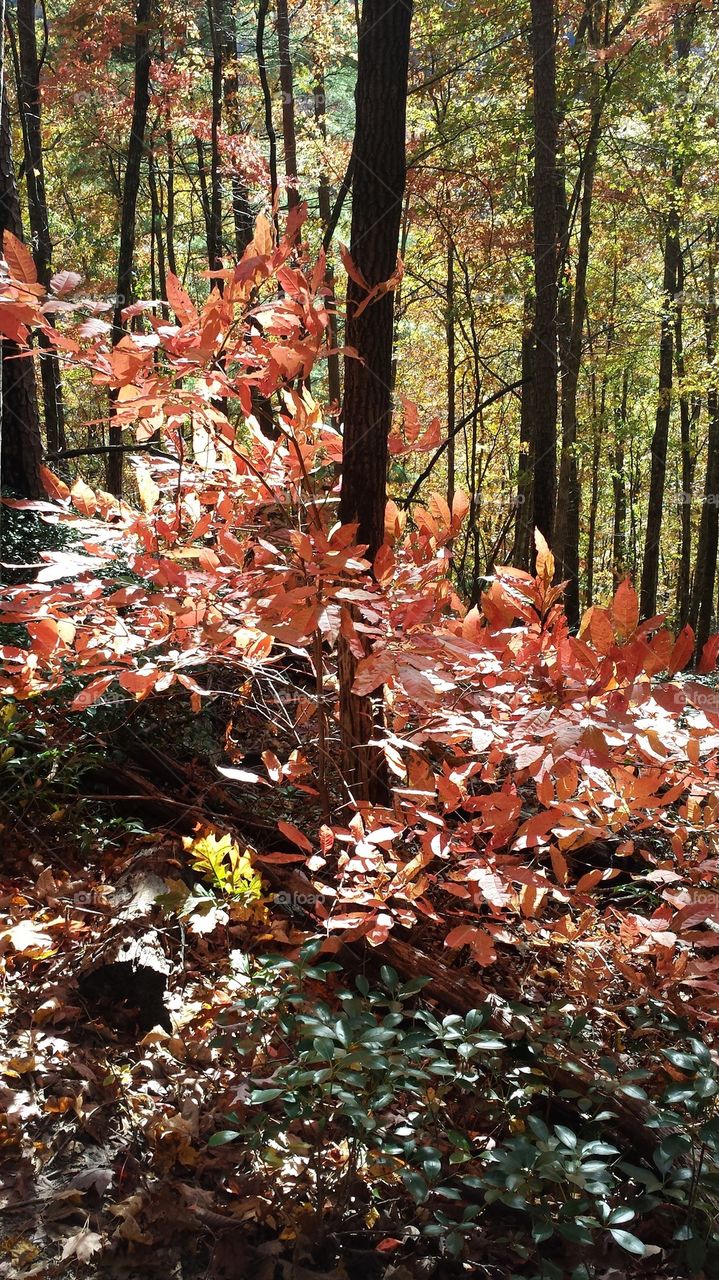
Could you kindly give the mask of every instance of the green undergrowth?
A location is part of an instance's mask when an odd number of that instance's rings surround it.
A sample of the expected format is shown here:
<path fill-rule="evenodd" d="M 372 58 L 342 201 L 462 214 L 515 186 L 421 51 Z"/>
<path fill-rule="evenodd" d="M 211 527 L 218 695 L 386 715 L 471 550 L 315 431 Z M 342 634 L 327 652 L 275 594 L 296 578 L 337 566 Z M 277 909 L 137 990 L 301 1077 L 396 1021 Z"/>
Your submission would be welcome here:
<path fill-rule="evenodd" d="M 668 1260 L 688 1275 L 719 1265 L 719 1135 L 717 1062 L 706 1044 L 652 1003 L 628 1010 L 632 1048 L 607 1057 L 592 1021 L 560 1005 L 539 1009 L 508 1003 L 497 997 L 465 1015 L 442 1014 L 422 998 L 423 978 L 404 983 L 385 965 L 376 980 L 360 975 L 349 984 L 337 963 L 319 957 L 319 941 L 304 946 L 299 960 L 235 956 L 239 1002 L 219 1026 L 216 1044 L 237 1058 L 238 1105 L 211 1140 L 213 1146 L 236 1143 L 238 1165 L 264 1182 L 280 1221 L 289 1222 L 300 1208 L 312 1214 L 315 1232 L 326 1247 L 368 1228 L 375 1246 L 408 1257 L 432 1250 L 447 1258 L 505 1258 L 515 1276 L 581 1280 L 603 1274 L 608 1261 L 652 1275 Z M 627 1114 L 642 1118 L 628 1127 Z"/>

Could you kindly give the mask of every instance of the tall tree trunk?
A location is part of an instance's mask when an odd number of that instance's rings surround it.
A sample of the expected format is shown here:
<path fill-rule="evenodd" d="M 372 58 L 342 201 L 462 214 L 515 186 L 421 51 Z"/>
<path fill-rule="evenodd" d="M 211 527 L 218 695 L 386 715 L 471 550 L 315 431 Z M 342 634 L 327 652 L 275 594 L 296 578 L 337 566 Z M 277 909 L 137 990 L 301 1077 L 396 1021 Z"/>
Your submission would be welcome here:
<path fill-rule="evenodd" d="M 535 360 L 534 301 L 532 294 L 525 291 L 521 348 L 521 371 L 522 385 L 521 392 L 520 425 L 514 554 L 513 561 L 516 567 L 528 570 L 531 558 L 531 536 L 533 524 L 533 489 L 532 485 L 535 411 L 534 406 L 534 364 Z"/>
<path fill-rule="evenodd" d="M 2 357 L 2 402 L 0 420 L 0 484 L 24 498 L 40 498 L 46 496 L 40 477 L 42 450 L 33 359 L 20 357 L 18 345 L 6 337 L 0 341 Z M 19 199 L 12 159 L 11 133 L 7 99 L 4 81 L 0 106 L 0 244 L 6 230 L 22 240 L 22 225 Z"/>
<path fill-rule="evenodd" d="M 667 223 L 664 251 L 663 286 L 663 304 L 659 356 L 659 389 L 654 431 L 651 446 L 651 461 L 648 506 L 642 570 L 640 604 L 642 616 L 647 619 L 656 613 L 660 545 L 669 429 L 671 413 L 674 353 L 674 328 L 673 307 L 677 286 L 677 274 L 679 254 L 679 217 L 677 205 L 673 200 Z"/>
<path fill-rule="evenodd" d="M 299 194 L 297 188 L 297 167 L 293 75 L 290 45 L 290 30 L 287 0 L 278 0 L 276 4 L 280 83 L 282 95 L 282 119 L 288 210 L 299 204 Z"/>
<path fill-rule="evenodd" d="M 593 417 L 593 442 L 591 482 L 589 509 L 587 553 L 586 592 L 586 604 L 588 608 L 592 605 L 594 596 L 594 570 L 596 554 L 596 538 L 599 504 L 599 472 L 601 460 L 601 423 L 598 417 Z"/>
<path fill-rule="evenodd" d="M 223 8 L 223 25 L 224 67 L 223 96 L 226 127 L 234 135 L 240 131 L 239 104 L 239 88 L 237 36 L 234 8 L 231 2 Z M 232 174 L 232 202 L 236 257 L 240 259 L 253 237 L 253 221 L 247 187 L 242 174 L 234 166 Z"/>
<path fill-rule="evenodd" d="M 123 186 L 115 309 L 113 319 L 113 346 L 123 338 L 122 311 L 133 299 L 133 270 L 136 229 L 136 212 L 150 95 L 150 66 L 151 62 L 149 26 L 153 0 L 137 0 L 134 69 L 134 99 L 132 123 L 128 143 Z M 122 429 L 113 424 L 113 406 L 111 398 L 109 438 L 110 450 L 107 461 L 106 484 L 109 492 L 118 496 L 122 493 L 123 476 Z"/>
<path fill-rule="evenodd" d="M 559 576 L 568 579 L 565 606 L 570 625 L 576 626 L 578 619 L 578 543 L 573 537 L 574 530 L 571 518 L 574 494 L 569 492 L 572 486 L 578 487 L 576 451 L 576 397 L 572 397 L 570 388 L 572 355 L 572 285 L 569 261 L 570 219 L 567 201 L 563 156 L 557 171 L 557 223 L 559 254 L 563 265 L 558 282 L 557 311 L 557 332 L 561 395 L 561 412 L 562 434 L 560 454 L 558 490 L 562 498 L 556 509 L 552 542 Z M 576 534 L 578 539 L 578 501 Z"/>
<path fill-rule="evenodd" d="M 512 564 L 526 571 L 530 568 L 533 524 L 533 460 L 535 413 L 534 406 L 535 338 L 535 302 L 533 289 L 528 280 L 524 292 L 520 360 L 521 385 L 520 420 L 514 541 Z M 531 42 L 528 38 L 527 90 L 524 106 L 525 125 L 528 136 L 533 138 L 528 151 L 525 184 L 525 203 L 528 211 L 533 208 L 534 141 Z"/>
<path fill-rule="evenodd" d="M 629 370 L 625 368 L 622 375 L 622 385 L 620 398 L 615 411 L 615 434 L 612 476 L 614 503 L 612 548 L 612 564 L 614 581 L 617 585 L 624 577 L 626 569 L 626 519 L 627 509 L 625 479 L 625 443 L 626 437 L 629 381 Z"/>
<path fill-rule="evenodd" d="M 175 226 L 175 158 L 174 141 L 172 129 L 168 126 L 165 135 L 167 158 L 167 178 L 166 187 L 167 195 L 166 206 L 165 229 L 168 269 L 177 276 L 177 267 L 174 236 Z"/>
<path fill-rule="evenodd" d="M 165 250 L 163 236 L 163 213 L 153 140 L 153 147 L 148 154 L 148 177 L 151 200 L 151 239 L 154 246 L 154 254 L 157 267 L 157 279 L 160 299 L 165 303 L 167 299 L 167 287 L 165 255 Z M 162 308 L 160 314 L 167 314 L 167 308 Z"/>
<path fill-rule="evenodd" d="M 402 282 L 401 280 L 394 292 L 393 348 L 392 358 L 391 387 L 391 393 L 393 398 L 396 385 L 398 366 L 398 359 L 397 336 L 403 313 Z M 400 228 L 399 254 L 404 261 L 406 254 L 406 247 L 409 234 L 410 222 L 410 192 L 407 190 L 404 200 Z"/>
<path fill-rule="evenodd" d="M 208 259 L 211 250 L 213 237 L 211 217 L 211 202 L 210 189 L 204 143 L 200 135 L 195 135 L 195 146 L 197 158 L 197 172 L 200 204 L 205 228 L 205 241 Z"/>
<path fill-rule="evenodd" d="M 266 23 L 270 0 L 259 0 L 257 15 L 256 42 L 256 54 L 264 108 L 265 127 L 269 146 L 269 155 L 268 159 L 271 201 L 273 205 L 276 197 L 278 181 L 277 164 L 277 139 L 272 110 L 272 97 L 265 56 L 264 44 Z"/>
<path fill-rule="evenodd" d="M 406 170 L 405 145 L 406 99 L 412 0 L 364 0 L 359 38 L 354 150 L 355 164 L 350 251 L 355 264 L 370 287 L 389 279 L 395 271 Z M 358 541 L 367 545 L 371 560 L 384 542 L 388 441 L 392 413 L 391 396 L 393 333 L 393 294 L 387 292 L 357 316 L 365 292 L 352 278 L 348 279 L 346 341 L 361 357 L 346 360 L 343 413 L 344 455 L 340 505 L 341 522 L 358 524 Z M 370 700 L 352 695 L 354 658 L 346 642 L 340 654 L 341 725 L 345 776 L 357 795 L 368 796 L 380 766 L 369 744 L 373 728 L 373 709 Z"/>
<path fill-rule="evenodd" d="M 566 285 L 569 317 L 560 346 L 562 354 L 561 385 L 562 440 L 559 485 L 562 501 L 557 510 L 554 541 L 560 576 L 568 581 L 565 600 L 566 612 L 571 627 L 578 627 L 580 614 L 579 575 L 580 491 L 577 458 L 577 436 L 578 426 L 577 403 L 582 354 L 582 342 L 587 304 L 587 280 L 591 234 L 592 205 L 600 122 L 599 107 L 595 105 L 592 116 L 591 130 L 584 157 L 579 236 L 573 296 Z M 593 97 L 596 105 L 598 94 L 596 86 Z M 568 216 L 565 234 L 568 238 Z"/>
<path fill-rule="evenodd" d="M 678 285 L 680 258 L 680 229 L 679 196 L 683 181 L 683 152 L 677 140 L 675 144 L 664 242 L 663 289 L 663 306 L 660 335 L 658 400 L 651 449 L 651 460 L 647 518 L 641 580 L 640 605 L 642 616 L 647 619 L 656 613 L 663 505 L 670 420 L 671 416 L 674 355 L 674 306 Z M 680 107 L 684 105 L 686 90 L 683 65 L 689 53 L 694 14 L 692 10 L 686 17 L 675 17 L 675 52 L 678 65 Z"/>
<path fill-rule="evenodd" d="M 607 379 L 606 372 L 603 380 L 601 397 L 597 397 L 597 376 L 593 336 L 588 313 L 586 319 L 587 337 L 590 365 L 590 397 L 593 446 L 591 464 L 591 480 L 589 504 L 587 550 L 586 565 L 586 588 L 585 607 L 591 607 L 594 597 L 594 579 L 600 487 L 600 471 L 602 440 L 605 418 Z M 607 339 L 607 351 L 611 346 L 611 333 Z M 613 324 L 614 304 L 612 306 L 610 328 Z"/>
<path fill-rule="evenodd" d="M 212 51 L 211 154 L 207 217 L 208 240 L 207 248 L 210 271 L 219 270 L 222 266 L 222 198 L 220 168 L 219 139 L 222 118 L 223 82 L 222 0 L 206 0 Z M 210 283 L 222 289 L 222 281 L 218 280 Z"/>
<path fill-rule="evenodd" d="M 708 424 L 707 455 L 704 491 L 699 533 L 693 591 L 690 612 L 690 622 L 696 632 L 697 650 L 699 655 L 711 632 L 714 614 L 714 594 L 719 544 L 719 386 L 716 342 L 717 332 L 716 261 L 719 235 L 717 225 L 713 223 L 709 228 L 708 241 L 708 281 L 707 300 L 704 312 L 704 322 L 707 362 L 710 371 L 707 395 Z"/>
<path fill-rule="evenodd" d="M 336 308 L 334 272 L 328 257 L 325 280 L 328 292 L 327 303 L 329 314 L 328 341 L 332 350 L 327 359 L 328 377 L 328 396 L 330 404 L 339 408 L 341 397 L 340 362 L 336 349 L 338 345 L 338 332 Z M 326 139 L 326 101 L 324 76 L 321 64 L 317 60 L 313 92 L 315 121 L 324 142 Z M 327 232 L 331 217 L 331 201 L 329 179 L 323 166 L 318 181 L 318 206 L 323 232 Z"/>
<path fill-rule="evenodd" d="M 690 603 L 692 533 L 692 498 L 695 466 L 692 445 L 692 429 L 697 417 L 699 403 L 695 396 L 691 401 L 685 386 L 685 367 L 683 325 L 684 311 L 682 302 L 684 287 L 684 271 L 683 254 L 679 254 L 677 287 L 678 297 L 675 312 L 675 334 L 676 370 L 679 383 L 679 400 L 681 455 L 681 476 L 682 498 L 680 513 L 681 536 L 677 590 L 677 617 L 680 626 L 684 626 L 688 619 Z"/>
<path fill-rule="evenodd" d="M 535 303 L 533 498 L 533 519 L 536 526 L 550 543 L 553 537 L 555 509 L 557 410 L 557 224 L 556 201 L 557 116 L 554 0 L 531 0 L 532 24 L 534 151 L 533 207 Z"/>
<path fill-rule="evenodd" d="M 41 121 L 40 68 L 37 48 L 35 0 L 17 0 L 19 63 L 18 98 L 22 123 L 28 202 L 28 211 L 34 258 L 39 281 L 48 289 L 52 273 L 52 246 L 50 236 L 44 172 L 44 162 Z M 40 365 L 48 453 L 54 453 L 65 448 L 64 415 L 60 366 L 50 338 L 41 333 L 38 340 L 41 352 Z"/>
<path fill-rule="evenodd" d="M 446 247 L 447 263 L 447 299 L 446 322 L 447 362 L 447 431 L 448 435 L 447 458 L 447 502 L 451 512 L 454 499 L 456 483 L 455 468 L 455 431 L 456 409 L 455 389 L 456 369 L 454 259 L 454 247 L 452 239 L 448 234 Z"/>
<path fill-rule="evenodd" d="M 355 168 L 350 252 L 354 263 L 370 286 L 385 282 L 395 272 L 405 175 L 405 122 L 411 0 L 364 0 L 360 33 L 356 97 Z M 346 341 L 361 357 L 346 360 L 343 414 L 344 430 L 344 458 L 340 510 L 342 523 L 359 522 L 358 541 L 368 544 L 368 554 L 373 558 L 384 540 L 388 439 L 391 422 L 391 373 L 393 326 L 393 293 L 387 292 L 357 316 L 366 291 L 352 279 L 348 280 Z"/>

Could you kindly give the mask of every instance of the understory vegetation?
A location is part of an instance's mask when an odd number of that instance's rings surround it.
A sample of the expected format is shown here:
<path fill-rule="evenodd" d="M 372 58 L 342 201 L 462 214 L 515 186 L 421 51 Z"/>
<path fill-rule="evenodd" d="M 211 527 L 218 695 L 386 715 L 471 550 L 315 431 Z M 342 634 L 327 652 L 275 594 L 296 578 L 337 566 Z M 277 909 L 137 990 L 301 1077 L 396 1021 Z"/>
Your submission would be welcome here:
<path fill-rule="evenodd" d="M 717 14 L 705 3 L 429 1 L 126 0 L 17 0 L 3 12 L 0 154 L 0 1280 L 95 1276 L 184 1280 L 708 1280 L 719 1273 L 719 401 L 717 375 Z"/>

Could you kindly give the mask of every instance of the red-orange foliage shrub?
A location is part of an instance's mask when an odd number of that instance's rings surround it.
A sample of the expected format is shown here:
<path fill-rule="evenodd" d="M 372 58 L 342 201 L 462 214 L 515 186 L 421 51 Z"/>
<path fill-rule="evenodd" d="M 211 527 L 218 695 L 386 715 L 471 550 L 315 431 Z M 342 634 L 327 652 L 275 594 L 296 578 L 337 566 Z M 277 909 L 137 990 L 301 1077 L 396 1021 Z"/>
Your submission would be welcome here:
<path fill-rule="evenodd" d="M 106 328 L 94 321 L 58 334 L 59 348 L 117 394 L 118 413 L 143 442 L 160 430 L 165 456 L 136 463 L 136 507 L 77 481 L 70 489 L 48 471 L 44 518 L 71 525 L 78 537 L 71 550 L 48 552 L 34 582 L 3 592 L 1 621 L 26 625 L 28 646 L 2 648 L 5 694 L 25 699 L 61 686 L 70 673 L 84 682 L 72 705 L 78 711 L 104 697 L 114 683 L 136 700 L 183 685 L 198 703 L 206 668 L 220 665 L 255 676 L 287 646 L 323 672 L 315 714 L 324 716 L 337 638 L 342 632 L 359 657 L 355 693 L 383 690 L 387 713 L 384 748 L 394 787 L 391 807 L 350 806 L 340 780 L 326 774 L 337 799 L 332 822 L 301 832 L 284 823 L 322 896 L 317 911 L 328 930 L 381 942 L 394 926 L 429 921 L 450 948 L 467 947 L 478 966 L 492 966 L 505 948 L 531 948 L 565 956 L 564 988 L 585 1000 L 625 992 L 661 994 L 679 1007 L 690 998 L 710 1018 L 716 1005 L 719 897 L 715 894 L 719 693 L 699 680 L 673 680 L 692 658 L 695 643 L 688 628 L 675 639 L 657 618 L 640 623 L 636 593 L 625 581 L 607 608 L 590 608 L 576 637 L 568 629 L 550 551 L 540 538 L 537 576 L 498 567 L 478 609 L 466 609 L 451 583 L 449 546 L 467 511 L 461 494 L 451 512 L 438 494 L 407 520 L 389 503 L 386 541 L 370 571 L 352 527 L 339 527 L 333 517 L 341 439 L 302 384 L 327 348 L 327 319 L 322 296 L 323 269 L 290 265 L 291 236 L 275 249 L 264 221 L 246 255 L 199 312 L 174 279 L 169 293 L 177 324 L 151 316 L 151 333 L 129 333 L 113 351 Z M 0 329 L 18 339 L 44 318 L 36 284 L 12 278 L 0 302 Z M 275 440 L 266 437 L 252 416 L 253 390 L 282 399 Z M 713 638 L 699 669 L 712 671 L 718 648 Z M 613 886 L 630 880 L 634 896 L 617 897 Z M 222 403 L 240 405 L 233 426 Z M 270 780 L 278 775 L 273 755 L 266 763 Z"/>

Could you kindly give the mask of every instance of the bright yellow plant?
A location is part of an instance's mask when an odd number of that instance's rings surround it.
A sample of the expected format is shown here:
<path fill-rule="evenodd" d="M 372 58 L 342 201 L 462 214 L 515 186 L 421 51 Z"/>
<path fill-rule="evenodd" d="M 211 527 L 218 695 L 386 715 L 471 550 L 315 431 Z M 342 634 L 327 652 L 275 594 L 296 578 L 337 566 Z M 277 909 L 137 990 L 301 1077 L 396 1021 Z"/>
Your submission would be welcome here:
<path fill-rule="evenodd" d="M 184 838 L 184 846 L 192 856 L 192 867 L 212 883 L 213 887 L 248 905 L 262 902 L 262 885 L 261 878 L 252 865 L 251 855 L 253 851 L 247 846 L 243 852 L 228 832 L 218 838 L 216 833 L 210 832 L 201 836 Z"/>

